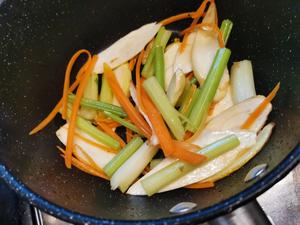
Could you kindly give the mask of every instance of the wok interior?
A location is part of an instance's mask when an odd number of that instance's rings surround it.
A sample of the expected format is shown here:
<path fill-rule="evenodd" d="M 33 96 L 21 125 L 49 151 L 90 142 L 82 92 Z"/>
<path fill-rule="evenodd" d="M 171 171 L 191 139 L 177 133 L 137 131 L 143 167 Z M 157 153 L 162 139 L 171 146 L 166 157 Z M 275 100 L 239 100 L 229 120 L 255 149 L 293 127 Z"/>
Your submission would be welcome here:
<path fill-rule="evenodd" d="M 290 8 L 294 1 L 228 1 L 216 1 L 220 19 L 230 18 L 235 24 L 228 45 L 232 52 L 231 62 L 236 60 L 249 59 L 253 62 L 257 93 L 267 94 L 277 82 L 281 82 L 281 90 L 273 103 L 275 107 L 268 120 L 276 122 L 276 128 L 267 146 L 249 163 L 231 176 L 217 183 L 215 189 L 203 190 L 192 190 L 182 189 L 149 197 L 128 196 L 117 191 L 110 191 L 109 183 L 82 173 L 75 169 L 67 170 L 55 147 L 59 142 L 53 133 L 62 123 L 59 116 L 45 130 L 34 136 L 28 136 L 28 131 L 49 112 L 61 96 L 64 71 L 67 61 L 76 50 L 84 48 L 96 53 L 130 31 L 148 22 L 155 21 L 177 13 L 196 9 L 201 1 L 157 1 L 139 1 L 135 0 L 125 1 L 70 1 L 21 1 L 13 0 L 0 3 L 0 23 L 1 27 L 0 40 L 1 47 L 0 56 L 1 85 L 0 94 L 0 124 L 0 163 L 5 165 L 11 172 L 33 191 L 51 202 L 70 210 L 99 218 L 132 220 L 155 219 L 172 216 L 168 210 L 177 203 L 184 201 L 191 201 L 198 204 L 196 210 L 211 206 L 240 192 L 253 183 L 244 184 L 243 179 L 249 169 L 260 163 L 267 163 L 271 171 L 296 145 L 299 140 L 300 127 L 299 120 L 299 67 L 299 40 L 296 28 L 296 7 Z M 175 30 L 180 29 L 184 22 L 169 27 Z"/>

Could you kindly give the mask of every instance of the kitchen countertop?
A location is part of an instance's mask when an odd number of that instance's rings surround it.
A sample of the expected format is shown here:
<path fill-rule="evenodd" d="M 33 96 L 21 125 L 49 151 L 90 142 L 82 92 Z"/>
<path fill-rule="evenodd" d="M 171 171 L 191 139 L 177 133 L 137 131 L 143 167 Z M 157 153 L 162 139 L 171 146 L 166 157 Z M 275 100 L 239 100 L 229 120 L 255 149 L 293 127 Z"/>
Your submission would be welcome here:
<path fill-rule="evenodd" d="M 266 213 L 273 221 L 275 225 L 300 225 L 300 164 L 283 179 L 262 195 L 257 199 L 260 204 Z"/>

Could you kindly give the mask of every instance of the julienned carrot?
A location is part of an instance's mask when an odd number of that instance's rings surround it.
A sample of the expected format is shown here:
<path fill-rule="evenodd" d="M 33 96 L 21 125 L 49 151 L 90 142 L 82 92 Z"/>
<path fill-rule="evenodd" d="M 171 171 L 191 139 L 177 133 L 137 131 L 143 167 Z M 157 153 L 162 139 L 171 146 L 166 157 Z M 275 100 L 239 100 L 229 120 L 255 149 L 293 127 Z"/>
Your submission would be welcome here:
<path fill-rule="evenodd" d="M 251 127 L 251 126 L 259 116 L 273 99 L 276 95 L 280 87 L 280 81 L 269 94 L 255 110 L 251 113 L 247 119 L 243 124 L 241 127 L 243 129 L 247 129 Z"/>
<path fill-rule="evenodd" d="M 184 140 L 187 140 L 193 136 L 193 133 L 189 131 L 186 131 L 184 138 Z"/>
<path fill-rule="evenodd" d="M 61 108 L 63 103 L 63 102 L 62 98 L 56 105 L 53 110 L 49 113 L 47 117 L 38 124 L 35 128 L 30 131 L 29 135 L 35 134 L 47 126 L 54 118 Z M 90 59 L 87 60 L 87 61 L 82 67 L 77 74 L 75 82 L 74 82 L 68 90 L 68 94 L 74 91 L 77 87 L 82 79 L 87 67 L 90 63 Z"/>
<path fill-rule="evenodd" d="M 196 11 L 192 14 L 192 18 L 195 19 L 200 18 L 203 14 L 206 8 L 207 3 L 209 2 L 214 3 L 214 0 L 204 0 Z"/>
<path fill-rule="evenodd" d="M 200 189 L 211 188 L 215 186 L 214 183 L 214 182 L 207 181 L 205 182 L 200 182 L 202 181 L 195 183 L 185 186 L 185 188 L 192 189 Z"/>
<path fill-rule="evenodd" d="M 94 55 L 92 58 L 87 70 L 83 76 L 83 77 L 77 89 L 75 99 L 73 103 L 72 108 L 69 125 L 68 133 L 67 138 L 65 164 L 67 168 L 71 168 L 71 163 L 73 144 L 74 136 L 76 125 L 77 114 L 79 109 L 81 99 L 83 95 L 84 90 L 86 86 L 92 71 L 97 60 L 97 55 Z"/>
<path fill-rule="evenodd" d="M 143 88 L 142 90 L 142 96 L 145 108 L 145 112 L 149 118 L 153 126 L 155 133 L 157 136 L 159 140 L 160 145 L 165 155 L 166 156 L 170 156 L 173 154 L 174 150 L 173 141 L 171 136 L 166 125 L 165 124 L 163 119 L 161 115 L 152 102 L 144 90 Z"/>
<path fill-rule="evenodd" d="M 107 78 L 107 80 L 117 99 L 127 114 L 129 118 L 147 138 L 151 138 L 151 129 L 143 118 L 135 108 L 132 104 L 128 98 L 124 93 L 121 88 L 115 77 L 115 75 L 111 68 L 105 63 L 104 64 L 104 74 Z"/>
<path fill-rule="evenodd" d="M 118 153 L 118 151 L 114 149 L 104 145 L 105 144 L 100 144 L 91 140 L 90 139 L 83 136 L 77 132 L 75 132 L 75 136 L 81 139 L 87 143 L 93 146 L 101 149 L 102 150 L 107 151 L 105 152 L 116 153 L 114 154 Z M 62 128 L 67 130 L 67 128 L 64 127 Z"/>
<path fill-rule="evenodd" d="M 161 115 L 149 98 L 144 90 L 142 88 L 142 95 L 147 116 L 148 116 L 153 126 L 155 133 L 159 140 L 160 146 L 164 152 L 165 156 L 171 156 L 187 162 L 193 164 L 198 164 L 205 160 L 206 157 L 197 153 L 190 151 L 191 150 L 199 150 L 198 146 L 193 145 L 189 143 L 177 141 L 173 140 L 166 125 L 165 124 L 163 119 Z"/>
<path fill-rule="evenodd" d="M 139 104 L 141 109 L 145 112 L 145 111 L 141 96 L 141 73 L 140 75 L 141 70 L 141 66 L 144 53 L 144 50 L 142 50 L 138 57 L 137 63 L 136 65 L 136 69 L 135 73 L 136 77 L 136 88 L 137 96 L 137 100 Z"/>
<path fill-rule="evenodd" d="M 96 122 L 103 123 L 112 129 L 121 126 L 121 124 L 120 123 L 113 120 L 109 118 L 101 117 L 98 116 L 96 119 Z"/>
<path fill-rule="evenodd" d="M 134 68 L 137 60 L 137 57 L 132 58 L 129 62 L 129 67 L 130 71 L 133 71 Z"/>
<path fill-rule="evenodd" d="M 92 175 L 103 178 L 104 179 L 109 180 L 107 176 L 104 174 L 102 174 L 90 166 L 82 162 L 74 157 L 72 157 L 71 160 L 72 164 L 77 168 L 82 171 L 91 175 Z M 57 146 L 57 147 L 62 153 L 61 155 L 64 159 L 65 157 L 65 149 L 64 151 L 61 147 Z"/>
<path fill-rule="evenodd" d="M 122 148 L 126 145 L 122 138 L 113 131 L 110 127 L 103 123 L 99 122 L 97 122 L 97 125 L 106 133 L 113 138 L 117 140 L 120 144 L 120 145 Z"/>
<path fill-rule="evenodd" d="M 221 34 L 220 30 L 216 24 L 205 23 L 202 23 L 198 24 L 192 27 L 190 27 L 182 31 L 182 34 L 190 33 L 191 32 L 195 29 L 197 28 L 202 29 L 207 28 L 205 27 L 210 27 L 212 30 L 218 34 L 218 39 L 220 47 L 221 48 L 223 48 L 225 46 L 224 41 L 222 36 L 222 32 Z"/>
<path fill-rule="evenodd" d="M 211 2 L 211 0 L 204 0 L 199 7 L 193 14 L 193 20 L 190 26 L 189 25 L 189 29 L 194 30 L 194 29 L 196 25 L 200 19 L 204 14 L 205 9 L 208 2 Z M 187 42 L 187 38 L 189 34 L 185 33 L 183 37 L 182 44 L 180 45 L 180 49 L 179 49 L 181 53 L 182 53 L 186 46 Z"/>
<path fill-rule="evenodd" d="M 126 141 L 127 143 L 130 142 L 133 137 L 132 131 L 128 128 L 126 128 Z"/>
<path fill-rule="evenodd" d="M 193 13 L 195 12 L 187 12 L 179 14 L 178 14 L 167 18 L 159 22 L 161 24 L 164 26 L 165 26 L 174 22 L 179 21 L 185 19 L 191 18 L 193 17 Z"/>
<path fill-rule="evenodd" d="M 94 169 L 101 174 L 105 175 L 103 174 L 105 174 L 102 168 L 99 167 L 95 162 L 92 157 L 85 152 L 79 145 L 76 145 L 76 146 L 81 152 L 88 161 L 89 163 L 88 165 Z"/>
<path fill-rule="evenodd" d="M 71 72 L 74 64 L 80 55 L 85 53 L 88 57 L 88 61 L 90 61 L 91 56 L 90 52 L 84 49 L 80 49 L 82 50 L 77 51 L 71 58 L 67 66 L 65 73 L 65 77 L 64 84 L 62 102 L 63 100 L 62 107 L 62 117 L 65 121 L 67 117 L 67 108 L 69 89 Z"/>

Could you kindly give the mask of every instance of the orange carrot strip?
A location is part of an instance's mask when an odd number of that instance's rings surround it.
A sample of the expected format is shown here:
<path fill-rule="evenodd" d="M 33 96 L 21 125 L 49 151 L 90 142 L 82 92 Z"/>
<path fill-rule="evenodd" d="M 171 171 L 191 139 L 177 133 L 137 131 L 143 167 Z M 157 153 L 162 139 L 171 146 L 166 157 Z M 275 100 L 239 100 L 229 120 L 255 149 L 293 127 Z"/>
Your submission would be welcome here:
<path fill-rule="evenodd" d="M 87 164 L 98 172 L 103 175 L 105 175 L 105 173 L 102 169 L 102 168 L 97 165 L 90 155 L 89 155 L 78 145 L 76 145 L 80 150 L 84 156 L 88 160 L 89 164 Z"/>
<path fill-rule="evenodd" d="M 199 17 L 203 16 L 203 14 L 206 8 L 208 2 L 214 3 L 214 1 L 212 0 L 204 0 L 196 11 L 192 14 L 192 18 L 194 19 L 201 18 Z"/>
<path fill-rule="evenodd" d="M 186 12 L 184 13 L 183 13 L 169 17 L 159 22 L 161 24 L 164 26 L 168 25 L 175 22 L 185 19 L 192 18 L 194 12 Z"/>
<path fill-rule="evenodd" d="M 120 86 L 115 77 L 115 75 L 111 68 L 106 64 L 104 64 L 104 76 L 106 76 L 107 80 L 115 95 L 117 99 L 123 108 L 126 112 L 129 118 L 147 138 L 151 138 L 151 129 L 141 115 L 136 110 L 128 98 L 124 93 Z"/>
<path fill-rule="evenodd" d="M 76 137 L 77 136 L 89 144 L 99 148 L 101 148 L 101 150 L 105 150 L 106 152 L 115 153 L 115 154 L 119 152 L 118 151 L 112 148 L 108 147 L 104 145 L 99 144 L 83 136 L 76 132 L 75 133 Z"/>
<path fill-rule="evenodd" d="M 200 154 L 190 151 L 191 150 L 199 150 L 199 147 L 189 143 L 176 141 L 172 139 L 168 129 L 164 122 L 164 121 L 161 115 L 149 98 L 143 88 L 142 90 L 142 95 L 144 102 L 147 115 L 153 126 L 155 133 L 159 140 L 160 145 L 166 157 L 167 156 L 171 156 L 187 162 L 193 164 L 199 164 L 207 158 Z"/>
<path fill-rule="evenodd" d="M 132 131 L 128 128 L 126 128 L 126 142 L 129 143 L 133 137 Z"/>
<path fill-rule="evenodd" d="M 68 134 L 67 138 L 65 163 L 67 168 L 71 168 L 71 163 L 73 144 L 74 136 L 76 125 L 77 114 L 79 109 L 81 99 L 83 95 L 83 93 L 95 64 L 97 60 L 97 55 L 94 55 L 88 68 L 80 83 L 76 93 L 74 102 L 72 106 L 72 108 L 69 125 Z"/>
<path fill-rule="evenodd" d="M 136 65 L 136 69 L 135 73 L 136 77 L 136 88 L 137 96 L 137 100 L 142 110 L 143 111 L 145 112 L 144 106 L 142 101 L 141 94 L 141 74 L 140 76 L 141 65 L 144 53 L 144 50 L 142 50 L 138 57 L 137 63 Z"/>
<path fill-rule="evenodd" d="M 189 131 L 188 131 L 185 133 L 184 140 L 187 140 L 193 136 L 193 133 Z"/>
<path fill-rule="evenodd" d="M 177 144 L 175 145 L 174 146 L 174 150 L 172 154 L 172 157 L 174 157 L 187 162 L 191 164 L 197 165 L 201 163 L 207 159 L 207 157 L 201 154 L 199 154 L 195 152 L 190 151 L 189 148 L 183 148 L 182 146 L 178 146 Z"/>
<path fill-rule="evenodd" d="M 187 40 L 189 33 L 186 33 L 183 38 L 182 42 L 179 48 L 179 52 L 182 53 L 186 47 L 187 43 Z"/>
<path fill-rule="evenodd" d="M 106 124 L 97 122 L 97 125 L 106 133 L 113 138 L 119 142 L 121 147 L 123 148 L 126 145 L 122 138 L 118 135 L 108 126 Z"/>
<path fill-rule="evenodd" d="M 247 129 L 251 127 L 251 126 L 259 116 L 264 110 L 267 106 L 273 99 L 276 95 L 280 87 L 280 81 L 269 94 L 255 110 L 251 113 L 247 119 L 243 124 L 241 127 L 243 129 Z"/>
<path fill-rule="evenodd" d="M 175 144 L 177 148 L 186 149 L 190 150 L 188 151 L 196 152 L 200 150 L 201 149 L 203 148 L 199 146 L 194 144 L 182 141 L 174 140 L 174 144 Z"/>
<path fill-rule="evenodd" d="M 206 27 L 210 27 L 212 30 L 218 34 L 218 39 L 220 47 L 223 48 L 225 44 L 224 45 L 224 41 L 221 33 L 220 30 L 216 24 L 204 23 L 200 23 L 202 24 L 198 24 L 192 27 L 190 27 L 182 31 L 183 34 L 189 33 L 193 31 L 193 30 L 197 28 L 204 29 Z"/>
<path fill-rule="evenodd" d="M 190 26 L 189 25 L 189 29 L 194 30 L 196 25 L 202 16 L 203 16 L 207 3 L 211 1 L 209 0 L 204 0 L 199 7 L 195 12 L 192 17 L 194 18 Z M 179 50 L 181 54 L 183 52 L 186 46 L 187 42 L 188 35 L 189 34 L 185 33 L 183 38 L 182 43 Z"/>
<path fill-rule="evenodd" d="M 166 125 L 165 124 L 163 118 L 150 99 L 143 88 L 142 89 L 142 96 L 145 108 L 145 112 L 149 118 L 153 126 L 153 128 L 159 140 L 160 145 L 163 151 L 166 156 L 170 156 L 173 152 L 174 151 L 173 140 Z"/>
<path fill-rule="evenodd" d="M 71 158 L 71 163 L 77 168 L 82 171 L 91 175 L 92 175 L 103 178 L 104 179 L 109 180 L 107 176 L 104 174 L 102 174 L 100 173 L 90 166 L 82 162 L 74 157 Z M 62 152 L 61 156 L 64 158 L 66 158 L 65 153 L 65 149 L 64 151 L 61 147 L 57 146 L 58 149 Z"/>
<path fill-rule="evenodd" d="M 61 108 L 63 103 L 63 101 L 61 98 L 60 100 L 56 105 L 53 110 L 49 113 L 47 117 L 43 120 L 34 128 L 30 131 L 29 135 L 35 134 L 47 126 L 54 118 Z M 68 94 L 74 91 L 77 87 L 82 79 L 83 75 L 85 72 L 87 66 L 90 62 L 90 59 L 87 60 L 87 61 L 79 71 L 76 77 L 76 79 L 69 89 L 69 90 Z"/>
<path fill-rule="evenodd" d="M 70 80 L 71 72 L 74 64 L 80 55 L 86 53 L 89 59 L 91 56 L 88 50 L 83 49 L 78 51 L 71 57 L 71 58 L 67 66 L 65 73 L 65 78 L 63 91 L 62 104 L 62 118 L 65 119 L 66 119 L 67 115 L 67 106 L 69 90 Z"/>
<path fill-rule="evenodd" d="M 135 65 L 137 60 L 137 57 L 132 58 L 129 62 L 129 67 L 130 71 L 133 71 Z"/>
<path fill-rule="evenodd" d="M 205 182 L 199 182 L 195 183 L 185 186 L 185 188 L 192 189 L 198 189 L 211 188 L 215 186 L 214 183 L 214 182 L 207 181 Z"/>

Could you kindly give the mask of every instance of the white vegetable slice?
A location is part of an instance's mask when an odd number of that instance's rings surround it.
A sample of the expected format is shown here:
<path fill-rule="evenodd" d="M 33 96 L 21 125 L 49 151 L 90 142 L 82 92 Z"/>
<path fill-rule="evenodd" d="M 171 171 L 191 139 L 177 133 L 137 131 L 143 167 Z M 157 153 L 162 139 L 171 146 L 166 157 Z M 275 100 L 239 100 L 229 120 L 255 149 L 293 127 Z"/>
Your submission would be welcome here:
<path fill-rule="evenodd" d="M 231 87 L 229 86 L 227 90 L 227 92 L 224 98 L 220 101 L 216 103 L 213 109 L 212 114 L 208 115 L 207 121 L 209 121 L 213 118 L 217 116 L 221 113 L 234 105 L 233 103 L 231 91 Z"/>
<path fill-rule="evenodd" d="M 213 61 L 213 60 L 218 49 L 220 48 L 217 35 L 216 33 L 207 28 L 207 30 L 199 29 L 197 32 L 195 40 L 192 49 L 192 68 L 195 76 L 200 84 L 203 85 Z M 229 85 L 229 74 L 228 69 L 225 69 L 224 73 L 220 82 L 218 89 L 214 98 L 214 101 L 219 101 L 225 97 L 228 85 Z M 215 23 L 216 13 L 216 8 L 213 3 L 209 8 L 210 13 L 208 13 L 204 18 L 205 23 Z"/>
<path fill-rule="evenodd" d="M 108 152 L 104 149 L 102 149 L 91 144 L 85 141 L 79 137 L 75 135 L 74 140 L 74 144 L 76 149 L 76 146 L 80 146 L 80 150 L 82 150 L 93 159 L 96 164 L 101 168 L 103 168 L 115 155 L 114 153 Z M 60 141 L 65 145 L 66 145 L 67 140 L 68 124 L 65 124 L 65 125 L 59 128 L 56 132 L 56 134 Z M 76 129 L 76 133 L 77 133 L 86 138 L 100 145 L 104 145 L 87 134 L 78 129 Z"/>
<path fill-rule="evenodd" d="M 175 106 L 179 98 L 182 94 L 184 90 L 185 86 L 186 79 L 185 75 L 182 71 L 178 70 L 177 70 L 172 78 L 168 88 L 167 91 L 167 95 L 171 105 Z"/>
<path fill-rule="evenodd" d="M 145 142 L 120 168 L 114 173 L 110 180 L 111 187 L 112 191 L 119 187 L 122 192 L 125 192 L 128 188 L 143 171 L 144 169 L 149 163 L 157 152 L 159 148 L 148 144 L 149 143 Z"/>
<path fill-rule="evenodd" d="M 264 96 L 258 96 L 260 95 L 250 98 L 238 104 L 234 105 L 221 113 L 221 114 L 212 119 L 205 128 L 205 130 L 218 131 L 228 130 L 235 129 L 239 129 L 249 116 L 260 104 L 265 98 Z M 272 105 L 268 103 L 268 105 L 265 109 L 255 121 L 249 130 L 257 133 L 261 129 L 265 123 L 268 115 L 272 109 Z"/>
<path fill-rule="evenodd" d="M 94 72 L 99 74 L 103 73 L 103 63 L 106 63 L 112 67 L 113 69 L 127 61 L 136 55 L 146 46 L 148 42 L 150 42 L 158 31 L 161 26 L 161 24 L 153 22 L 145 25 L 129 33 L 117 41 L 109 47 L 98 54 L 99 57 L 94 69 Z"/>
<path fill-rule="evenodd" d="M 115 74 L 117 80 L 120 85 L 121 88 L 126 95 L 127 97 L 129 94 L 130 84 L 132 80 L 132 77 L 130 69 L 128 63 L 125 63 L 118 67 L 114 70 Z M 114 95 L 113 98 L 112 104 L 119 106 L 120 106 L 119 102 L 118 101 Z"/>
<path fill-rule="evenodd" d="M 232 94 L 233 100 L 236 104 L 246 99 L 256 96 L 255 84 L 254 83 L 253 73 L 251 61 L 247 60 L 245 60 L 238 62 L 234 62 L 231 68 L 231 80 Z"/>
<path fill-rule="evenodd" d="M 239 152 L 254 145 L 256 140 L 256 133 L 252 132 L 238 130 L 234 131 L 207 132 L 192 143 L 201 146 L 205 146 L 218 140 L 231 134 L 235 134 L 239 138 L 240 144 L 238 147 L 208 162 L 203 164 L 194 170 L 177 180 L 163 188 L 160 192 L 163 192 L 179 188 L 200 181 L 209 177 L 220 171 L 224 168 L 231 164 L 233 159 L 235 159 Z M 143 179 L 158 171 L 176 160 L 170 159 L 165 159 L 157 166 L 138 181 L 130 187 L 127 193 L 134 195 L 145 195 L 146 193 L 143 188 L 140 182 Z"/>
<path fill-rule="evenodd" d="M 165 70 L 165 85 L 164 87 L 165 91 L 166 91 L 172 78 L 174 74 L 174 72 L 173 67 L 176 56 L 179 48 L 181 44 L 180 42 L 176 42 L 174 43 L 173 43 L 168 46 L 167 46 L 166 50 L 164 54 Z"/>
<path fill-rule="evenodd" d="M 137 99 L 136 91 L 134 86 L 131 82 L 130 89 L 130 94 L 132 98 L 132 99 L 136 105 L 138 109 L 142 115 L 143 116 L 150 127 L 152 131 L 152 135 L 150 139 L 151 144 L 154 146 L 158 145 L 159 143 L 158 138 L 155 133 L 153 126 L 150 120 L 146 114 L 142 109 Z"/>
<path fill-rule="evenodd" d="M 177 51 L 177 54 L 174 63 L 173 67 L 173 71 L 176 72 L 177 70 L 181 70 L 182 71 L 186 74 L 191 72 L 192 70 L 192 50 L 193 44 L 195 40 L 196 34 L 196 32 L 191 32 L 193 33 L 188 34 L 186 45 L 184 49 L 183 48 L 183 52 Z"/>
<path fill-rule="evenodd" d="M 270 123 L 264 127 L 258 134 L 256 144 L 249 149 L 244 149 L 236 158 L 233 162 L 233 163 L 223 170 L 209 178 L 203 181 L 208 181 L 215 182 L 227 176 L 236 171 L 246 164 L 249 161 L 258 153 L 259 153 L 269 139 L 272 133 L 272 131 L 275 125 L 274 123 Z"/>

